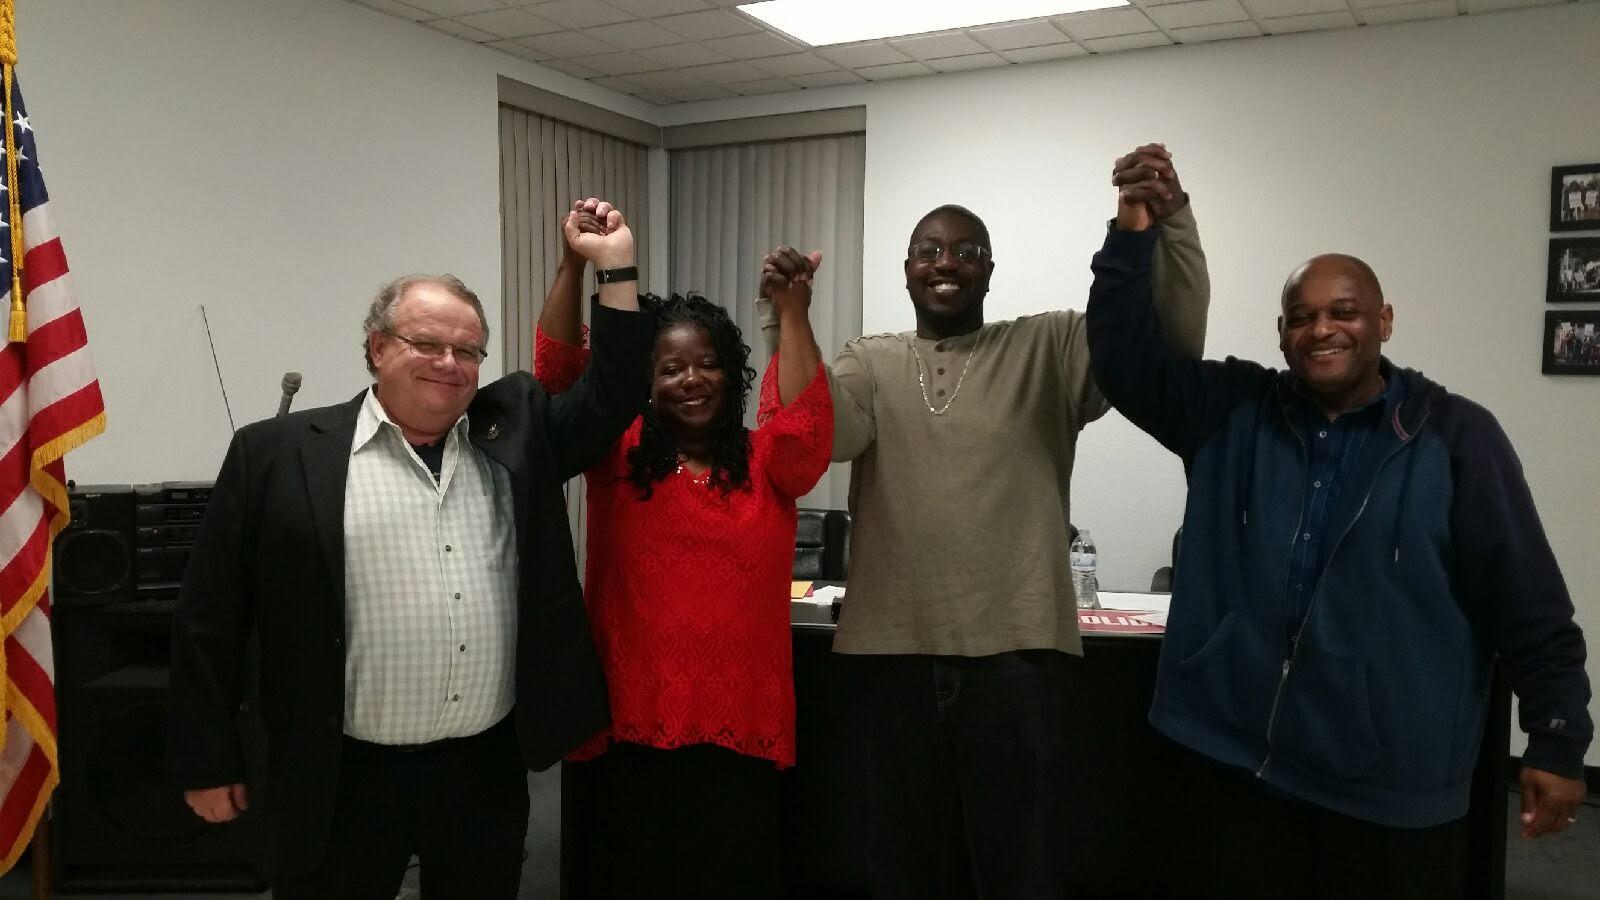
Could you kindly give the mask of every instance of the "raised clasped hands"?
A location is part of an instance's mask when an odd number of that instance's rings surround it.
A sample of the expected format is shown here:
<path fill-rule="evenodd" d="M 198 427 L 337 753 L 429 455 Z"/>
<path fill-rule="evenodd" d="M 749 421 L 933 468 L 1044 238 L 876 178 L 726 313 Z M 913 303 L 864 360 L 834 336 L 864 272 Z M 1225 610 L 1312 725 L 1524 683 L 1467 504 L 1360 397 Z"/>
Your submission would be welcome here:
<path fill-rule="evenodd" d="M 607 201 L 592 197 L 574 203 L 563 224 L 563 234 L 568 247 L 599 269 L 633 266 L 635 259 L 634 237 L 622 213 Z"/>
<path fill-rule="evenodd" d="M 1181 186 L 1169 152 L 1163 144 L 1150 142 L 1118 158 L 1113 165 L 1112 183 L 1118 190 L 1117 228 L 1125 230 L 1144 230 L 1187 205 L 1188 196 Z"/>
<path fill-rule="evenodd" d="M 764 255 L 760 278 L 760 296 L 771 299 L 779 316 L 794 315 L 807 316 L 812 294 L 812 281 L 821 264 L 822 256 L 820 250 L 804 254 L 792 247 L 781 246 Z"/>

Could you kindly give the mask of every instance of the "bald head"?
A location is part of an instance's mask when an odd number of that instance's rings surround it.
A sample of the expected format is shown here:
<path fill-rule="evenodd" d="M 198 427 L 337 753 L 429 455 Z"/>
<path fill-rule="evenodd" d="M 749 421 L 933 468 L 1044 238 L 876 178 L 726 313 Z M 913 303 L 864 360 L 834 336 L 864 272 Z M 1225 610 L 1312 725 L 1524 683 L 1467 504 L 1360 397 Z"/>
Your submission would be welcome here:
<path fill-rule="evenodd" d="M 1331 253 L 1316 256 L 1296 267 L 1289 275 L 1282 289 L 1281 306 L 1285 311 L 1299 298 L 1302 285 L 1311 278 L 1346 278 L 1351 280 L 1360 292 L 1363 305 L 1370 303 L 1381 307 L 1384 303 L 1382 288 L 1375 273 L 1368 264 L 1359 258 L 1347 254 Z"/>

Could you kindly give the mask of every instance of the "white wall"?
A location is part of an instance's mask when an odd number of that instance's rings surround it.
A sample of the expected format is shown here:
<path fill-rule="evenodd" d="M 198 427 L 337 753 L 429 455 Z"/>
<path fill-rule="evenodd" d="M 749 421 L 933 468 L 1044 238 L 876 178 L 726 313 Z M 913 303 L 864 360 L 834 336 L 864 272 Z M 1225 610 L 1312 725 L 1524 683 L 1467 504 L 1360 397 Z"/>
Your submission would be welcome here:
<path fill-rule="evenodd" d="M 505 75 L 649 121 L 657 112 L 645 103 L 340 0 L 46 0 L 18 5 L 19 65 L 56 218 L 74 275 L 108 409 L 108 433 L 68 458 L 68 475 L 83 483 L 213 478 L 231 434 L 199 313 L 204 302 L 237 425 L 273 414 L 284 370 L 305 373 L 296 408 L 347 400 L 368 382 L 359 347 L 365 306 L 381 282 L 408 271 L 452 271 L 481 294 L 491 323 L 499 323 L 501 272 L 496 75 Z M 486 381 L 502 371 L 497 351 L 484 366 Z"/>
<path fill-rule="evenodd" d="M 987 218 L 998 261 L 987 310 L 992 319 L 1085 303 L 1089 260 L 1115 203 L 1107 182 L 1112 158 L 1146 140 L 1166 141 L 1192 194 L 1211 262 L 1214 291 L 1208 353 L 1278 361 L 1273 328 L 1278 288 L 1296 261 L 1332 249 L 1361 255 L 1375 267 L 1397 312 L 1390 355 L 1489 407 L 1515 443 L 1592 645 L 1600 650 L 1600 476 L 1600 379 L 1544 377 L 1539 373 L 1550 165 L 1600 160 L 1600 121 L 1593 116 L 1600 80 L 1592 49 L 1600 43 L 1600 4 L 1582 3 L 1514 13 L 1183 47 L 788 95 L 667 109 L 667 123 L 863 103 L 868 109 L 864 330 L 902 330 L 914 326 L 900 268 L 906 236 L 921 213 L 942 202 L 960 202 Z M 1074 487 L 1074 519 L 1097 536 L 1104 585 L 1141 588 L 1166 557 L 1186 493 L 1179 463 L 1115 414 L 1085 432 Z M 1590 675 L 1600 685 L 1600 652 L 1592 653 Z"/>

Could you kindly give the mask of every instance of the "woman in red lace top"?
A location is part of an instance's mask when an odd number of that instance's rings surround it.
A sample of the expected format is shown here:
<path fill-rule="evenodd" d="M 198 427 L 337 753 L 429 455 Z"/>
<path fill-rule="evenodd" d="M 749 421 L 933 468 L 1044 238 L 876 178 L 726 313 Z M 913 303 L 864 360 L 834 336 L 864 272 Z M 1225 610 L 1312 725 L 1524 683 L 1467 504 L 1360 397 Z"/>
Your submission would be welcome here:
<path fill-rule="evenodd" d="M 759 427 L 751 432 L 742 422 L 754 374 L 739 330 L 724 309 L 694 295 L 660 301 L 650 404 L 600 464 L 587 472 L 588 532 L 585 596 L 596 644 L 607 675 L 613 724 L 568 758 L 590 801 L 578 814 L 585 836 L 576 873 L 587 896 L 780 896 L 777 769 L 795 760 L 795 717 L 789 609 L 798 498 L 812 489 L 828 465 L 832 440 L 832 408 L 828 384 L 808 319 L 810 284 L 802 281 L 777 291 L 773 301 L 783 322 L 782 342 L 763 382 Z M 582 260 L 565 258 L 535 334 L 535 375 L 552 394 L 571 386 L 587 364 L 577 319 Z"/>

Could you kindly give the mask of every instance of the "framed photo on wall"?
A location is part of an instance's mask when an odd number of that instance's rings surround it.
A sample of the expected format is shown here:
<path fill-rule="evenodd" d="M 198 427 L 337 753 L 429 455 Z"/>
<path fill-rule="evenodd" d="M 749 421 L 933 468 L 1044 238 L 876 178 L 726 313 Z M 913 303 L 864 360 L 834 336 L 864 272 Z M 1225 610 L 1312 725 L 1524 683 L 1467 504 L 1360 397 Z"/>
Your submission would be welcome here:
<path fill-rule="evenodd" d="M 1600 234 L 1585 237 L 1550 239 L 1547 284 L 1547 302 L 1600 302 Z"/>
<path fill-rule="evenodd" d="M 1567 231 L 1600 230 L 1600 162 L 1595 163 L 1552 167 L 1551 208 L 1550 230 L 1555 231 Z"/>
<path fill-rule="evenodd" d="M 1545 316 L 1542 373 L 1547 374 L 1568 374 L 1600 376 L 1600 311 L 1548 311 Z"/>

